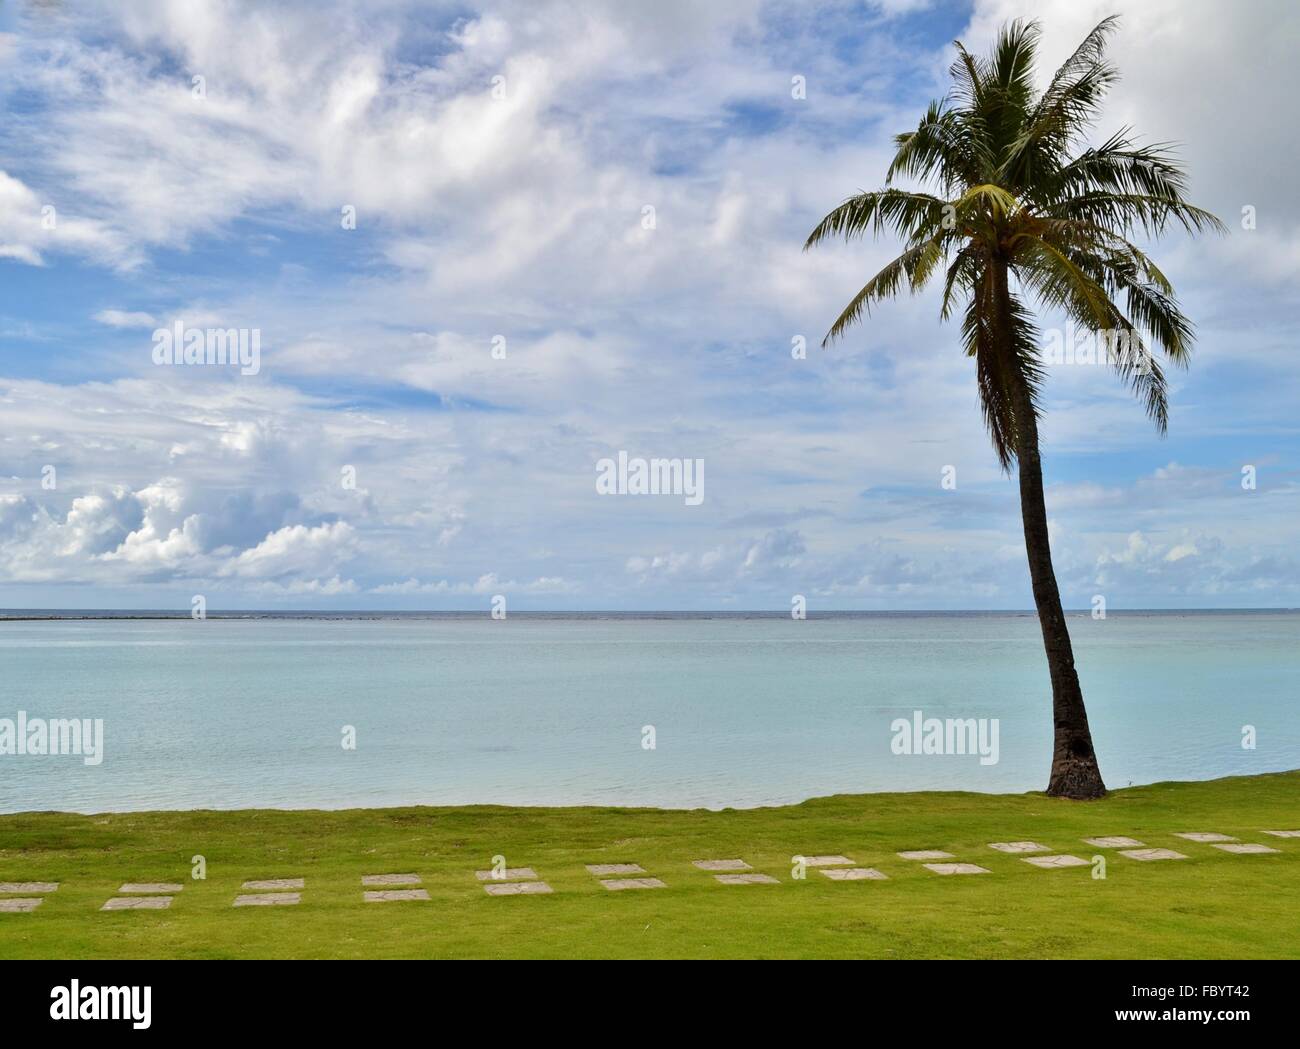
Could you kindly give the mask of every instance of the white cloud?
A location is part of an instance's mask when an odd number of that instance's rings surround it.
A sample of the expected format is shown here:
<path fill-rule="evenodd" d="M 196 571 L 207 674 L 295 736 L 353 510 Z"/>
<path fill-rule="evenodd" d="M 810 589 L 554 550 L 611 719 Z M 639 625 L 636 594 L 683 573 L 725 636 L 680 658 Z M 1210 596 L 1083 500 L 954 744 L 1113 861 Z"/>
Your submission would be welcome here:
<path fill-rule="evenodd" d="M 110 327 L 131 329 L 136 328 L 152 329 L 157 327 L 157 322 L 153 315 L 146 312 L 134 312 L 115 309 L 105 309 L 94 314 L 92 319 Z"/>

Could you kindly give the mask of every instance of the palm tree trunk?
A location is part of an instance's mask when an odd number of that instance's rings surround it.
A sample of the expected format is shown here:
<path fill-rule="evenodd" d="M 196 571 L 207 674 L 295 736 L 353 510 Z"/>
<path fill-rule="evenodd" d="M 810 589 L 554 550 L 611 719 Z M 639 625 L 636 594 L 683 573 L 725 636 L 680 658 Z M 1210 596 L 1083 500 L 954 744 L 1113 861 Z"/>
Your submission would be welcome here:
<path fill-rule="evenodd" d="M 1016 449 L 1023 527 L 1033 592 L 1045 646 L 1053 697 L 1054 751 L 1047 795 L 1083 800 L 1101 798 L 1107 793 L 1100 774 L 1051 557 L 1036 418 L 1029 391 L 1018 368 L 1010 367 L 1012 402 L 1016 426 Z M 995 264 L 996 294 L 1002 333 L 1007 331 L 1011 314 L 1006 264 Z"/>

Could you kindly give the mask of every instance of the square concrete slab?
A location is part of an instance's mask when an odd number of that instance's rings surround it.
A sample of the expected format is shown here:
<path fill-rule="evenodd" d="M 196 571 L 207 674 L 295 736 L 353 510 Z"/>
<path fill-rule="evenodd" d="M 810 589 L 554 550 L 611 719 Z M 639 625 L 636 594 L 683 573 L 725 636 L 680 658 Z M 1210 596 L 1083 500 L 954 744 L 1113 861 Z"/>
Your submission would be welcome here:
<path fill-rule="evenodd" d="M 1099 848 L 1139 848 L 1144 847 L 1144 843 L 1135 839 L 1124 836 L 1104 836 L 1081 839 L 1086 843 Z"/>
<path fill-rule="evenodd" d="M 301 894 L 297 892 L 283 892 L 240 895 L 235 898 L 233 907 L 258 906 L 297 905 L 301 899 Z"/>
<path fill-rule="evenodd" d="M 1027 857 L 1021 861 L 1046 869 L 1066 868 L 1090 865 L 1089 861 L 1072 855 L 1063 854 L 1058 855 Z"/>
<path fill-rule="evenodd" d="M 819 873 L 831 880 L 843 881 L 864 880 L 886 880 L 887 876 L 879 871 L 872 868 L 856 868 L 847 868 L 822 869 Z"/>
<path fill-rule="evenodd" d="M 937 850 L 916 850 L 899 852 L 896 854 L 904 859 L 921 861 L 928 860 L 937 860 L 954 859 L 953 854 Z"/>
<path fill-rule="evenodd" d="M 175 883 L 126 883 L 119 887 L 118 892 L 124 894 L 152 894 L 175 893 L 181 891 L 185 887 L 181 884 Z"/>
<path fill-rule="evenodd" d="M 1232 836 L 1211 832 L 1189 832 L 1185 833 L 1175 833 L 1176 836 L 1195 842 L 1202 843 L 1227 842 L 1237 841 L 1238 839 Z"/>
<path fill-rule="evenodd" d="M 420 877 L 414 874 L 389 874 L 387 875 L 379 875 L 363 876 L 361 880 L 364 886 L 416 885 L 422 884 Z"/>
<path fill-rule="evenodd" d="M 172 896 L 137 896 L 135 897 L 119 897 L 108 900 L 99 910 L 104 911 L 111 911 L 129 909 L 164 909 L 169 908 L 172 902 Z"/>
<path fill-rule="evenodd" d="M 826 855 L 810 856 L 806 855 L 802 857 L 805 866 L 814 868 L 840 866 L 852 866 L 855 861 L 850 858 L 840 855 Z"/>
<path fill-rule="evenodd" d="M 417 900 L 429 900 L 428 890 L 420 889 L 405 889 L 402 890 L 364 891 L 363 896 L 364 902 L 387 902 Z"/>
<path fill-rule="evenodd" d="M 1141 849 L 1120 850 L 1120 855 L 1142 861 L 1186 859 L 1186 856 L 1175 851 L 1162 848 L 1147 848 Z"/>
<path fill-rule="evenodd" d="M 740 859 L 728 859 L 726 860 L 705 860 L 693 861 L 693 866 L 704 871 L 746 871 L 752 869 L 751 865 Z"/>
<path fill-rule="evenodd" d="M 990 843 L 989 847 L 1000 852 L 1009 853 L 1050 852 L 1050 848 L 1031 841 L 1022 841 L 1020 842 L 1012 842 Z"/>
<path fill-rule="evenodd" d="M 274 879 L 244 882 L 241 887 L 246 890 L 262 891 L 299 890 L 305 888 L 305 879 L 299 878 L 294 879 Z"/>
<path fill-rule="evenodd" d="M 1300 838 L 1300 830 L 1266 830 L 1263 833 L 1278 837 L 1287 838 Z"/>
<path fill-rule="evenodd" d="M 524 880 L 535 880 L 538 876 L 533 868 L 525 867 L 521 868 L 505 868 L 498 872 L 491 870 L 476 871 L 475 876 L 480 881 L 501 881 Z"/>
<path fill-rule="evenodd" d="M 553 891 L 549 885 L 542 881 L 525 881 L 509 883 L 504 882 L 484 885 L 484 889 L 487 894 L 494 896 L 505 896 L 531 894 L 545 894 Z"/>
<path fill-rule="evenodd" d="M 618 879 L 606 880 L 600 882 L 607 890 L 618 891 L 634 889 L 655 889 L 667 887 L 665 883 L 658 878 L 649 877 L 645 878 Z"/>
<path fill-rule="evenodd" d="M 971 863 L 927 863 L 922 865 L 937 874 L 944 875 L 956 875 L 990 873 L 987 869 Z"/>
<path fill-rule="evenodd" d="M 644 869 L 636 864 L 594 864 L 585 866 L 589 873 L 598 876 L 637 874 L 645 873 Z"/>
<path fill-rule="evenodd" d="M 1262 844 L 1250 843 L 1231 843 L 1227 844 L 1215 843 L 1214 847 L 1229 853 L 1240 854 L 1257 854 L 1280 853 L 1280 850 Z"/>
<path fill-rule="evenodd" d="M 43 894 L 56 891 L 60 883 L 44 882 L 9 882 L 0 884 L 0 894 L 9 894 L 20 893 L 24 894 L 39 893 Z"/>
<path fill-rule="evenodd" d="M 0 913 L 23 913 L 33 911 L 44 902 L 42 898 L 8 898 L 0 900 Z"/>
<path fill-rule="evenodd" d="M 764 884 L 780 884 L 778 879 L 762 873 L 732 873 L 730 874 L 716 874 L 715 879 L 722 884 L 733 885 Z"/>

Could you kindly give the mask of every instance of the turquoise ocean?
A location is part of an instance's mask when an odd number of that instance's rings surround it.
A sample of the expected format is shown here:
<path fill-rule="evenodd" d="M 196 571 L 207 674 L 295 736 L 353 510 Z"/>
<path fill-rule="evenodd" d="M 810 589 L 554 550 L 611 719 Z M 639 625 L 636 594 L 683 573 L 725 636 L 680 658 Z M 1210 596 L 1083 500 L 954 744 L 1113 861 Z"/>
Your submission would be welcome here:
<path fill-rule="evenodd" d="M 1051 745 L 1050 695 L 1037 621 L 1028 613 L 846 613 L 809 616 L 721 614 L 516 614 L 497 622 L 485 614 L 275 614 L 206 619 L 76 618 L 73 612 L 58 619 L 0 620 L 0 717 L 103 719 L 103 763 L 88 766 L 76 755 L 0 754 L 0 810 L 120 811 L 162 808 L 341 807 L 484 803 L 722 808 L 782 804 L 834 793 L 949 789 L 996 792 L 1039 790 L 1047 783 Z M 1110 787 L 1300 768 L 1300 612 L 1112 612 L 1105 620 L 1071 614 L 1070 626 L 1103 774 Z M 919 713 L 925 718 L 997 719 L 997 763 L 967 754 L 894 754 L 895 721 Z"/>

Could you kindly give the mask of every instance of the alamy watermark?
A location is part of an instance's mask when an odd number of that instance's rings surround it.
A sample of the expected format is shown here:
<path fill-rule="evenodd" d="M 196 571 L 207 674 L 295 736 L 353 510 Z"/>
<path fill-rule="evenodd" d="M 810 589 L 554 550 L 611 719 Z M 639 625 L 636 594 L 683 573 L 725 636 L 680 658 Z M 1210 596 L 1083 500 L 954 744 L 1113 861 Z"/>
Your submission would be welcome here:
<path fill-rule="evenodd" d="M 158 328 L 153 333 L 152 361 L 157 365 L 187 365 L 238 366 L 244 376 L 256 375 L 260 370 L 260 353 L 261 333 L 259 328 L 187 328 L 183 320 L 178 320 L 169 328 Z"/>
<path fill-rule="evenodd" d="M 926 718 L 921 710 L 914 710 L 911 719 L 898 718 L 891 722 L 891 752 L 896 755 L 978 755 L 982 766 L 995 765 L 999 762 L 999 745 L 1000 723 L 998 718 Z"/>
<path fill-rule="evenodd" d="M 1040 361 L 1046 365 L 1110 365 L 1126 372 L 1132 371 L 1148 375 L 1153 369 L 1153 357 L 1135 330 L 1126 328 L 1093 330 L 1081 328 L 1050 329 L 1045 333 L 1040 350 Z"/>
<path fill-rule="evenodd" d="M 82 756 L 84 765 L 95 766 L 101 764 L 104 754 L 104 723 L 102 718 L 60 718 L 54 719 L 28 718 L 26 711 L 18 710 L 16 719 L 0 718 L 0 756 Z"/>
<path fill-rule="evenodd" d="M 602 458 L 596 462 L 596 492 L 602 495 L 682 495 L 686 506 L 699 506 L 704 500 L 704 459 L 670 459 L 630 457 L 626 450 L 617 452 L 617 458 Z"/>

